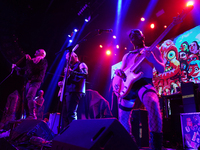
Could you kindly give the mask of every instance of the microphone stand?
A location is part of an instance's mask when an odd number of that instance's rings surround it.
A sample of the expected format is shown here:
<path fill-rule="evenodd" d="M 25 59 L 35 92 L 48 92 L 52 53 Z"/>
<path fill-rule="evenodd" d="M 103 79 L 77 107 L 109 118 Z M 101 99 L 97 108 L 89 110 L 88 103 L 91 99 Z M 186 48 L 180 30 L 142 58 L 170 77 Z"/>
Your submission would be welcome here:
<path fill-rule="evenodd" d="M 11 73 L 0 83 L 0 85 L 10 76 L 11 76 L 14 70 L 12 67 Z"/>
<path fill-rule="evenodd" d="M 4 79 L 2 80 L 4 81 L 1 81 L 0 85 L 10 76 L 11 76 L 14 70 L 14 68 L 12 68 L 11 73 Z M 25 56 L 25 55 L 15 63 L 17 64 L 22 61 L 22 60 Z"/>

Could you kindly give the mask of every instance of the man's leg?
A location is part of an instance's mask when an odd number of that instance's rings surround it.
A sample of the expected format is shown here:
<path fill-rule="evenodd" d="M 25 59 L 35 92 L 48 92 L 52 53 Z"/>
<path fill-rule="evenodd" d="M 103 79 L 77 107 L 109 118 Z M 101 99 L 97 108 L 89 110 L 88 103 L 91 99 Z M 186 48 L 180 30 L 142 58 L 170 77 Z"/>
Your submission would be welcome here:
<path fill-rule="evenodd" d="M 156 91 L 152 85 L 146 85 L 146 86 L 141 88 L 138 94 L 139 94 L 140 100 L 142 101 L 148 112 L 149 120 L 149 127 L 151 132 L 150 133 L 150 143 L 153 150 L 161 150 L 162 146 L 162 118 L 160 110 L 159 99 L 157 95 Z"/>
<path fill-rule="evenodd" d="M 128 132 L 129 133 L 132 135 L 131 131 L 131 127 L 130 118 L 132 107 L 133 109 L 134 102 L 119 98 L 121 99 L 118 100 L 119 106 L 118 113 L 119 121 L 125 128 Z"/>
<path fill-rule="evenodd" d="M 81 98 L 81 95 L 83 94 L 76 92 L 70 92 L 72 93 L 67 93 L 66 96 L 66 98 L 63 104 L 63 109 L 62 113 L 63 117 L 62 117 L 63 119 L 62 128 L 66 127 L 69 124 L 74 120 L 76 119 L 77 115 L 77 110 L 78 104 Z"/>
<path fill-rule="evenodd" d="M 41 83 L 39 82 L 33 82 L 35 83 L 30 83 L 27 94 L 26 93 L 26 98 L 28 103 L 28 107 L 29 111 L 28 109 L 29 114 L 28 118 L 29 116 L 32 117 L 33 119 L 37 119 L 35 112 L 35 104 L 33 100 L 34 100 L 36 93 L 39 88 Z"/>

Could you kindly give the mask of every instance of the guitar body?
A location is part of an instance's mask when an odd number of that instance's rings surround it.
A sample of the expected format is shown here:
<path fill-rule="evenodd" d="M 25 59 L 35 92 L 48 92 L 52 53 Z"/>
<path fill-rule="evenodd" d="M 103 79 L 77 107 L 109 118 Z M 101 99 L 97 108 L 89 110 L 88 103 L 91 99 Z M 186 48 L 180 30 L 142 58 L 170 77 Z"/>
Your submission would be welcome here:
<path fill-rule="evenodd" d="M 140 72 L 137 74 L 136 74 L 132 71 L 130 71 L 130 68 L 125 71 L 124 72 L 126 75 L 126 80 L 124 80 L 120 77 L 116 75 L 113 79 L 112 83 L 113 89 L 113 90 L 118 97 L 122 97 L 122 98 L 127 96 L 131 89 L 133 84 L 138 80 L 141 78 L 142 78 L 143 74 L 144 73 Z"/>
<path fill-rule="evenodd" d="M 145 57 L 141 57 L 140 58 L 139 54 L 136 54 L 131 60 L 128 64 L 127 67 L 123 70 L 125 74 L 126 78 L 124 79 L 116 75 L 113 79 L 112 83 L 113 89 L 113 90 L 118 97 L 123 97 L 127 96 L 131 89 L 133 84 L 143 76 L 143 72 L 135 73 L 135 70 L 139 67 L 135 64 L 137 64 L 139 58 L 139 61 L 142 58 L 142 59 Z M 137 61 L 137 62 L 134 61 L 138 60 Z M 136 65 L 133 65 L 134 64 Z"/>

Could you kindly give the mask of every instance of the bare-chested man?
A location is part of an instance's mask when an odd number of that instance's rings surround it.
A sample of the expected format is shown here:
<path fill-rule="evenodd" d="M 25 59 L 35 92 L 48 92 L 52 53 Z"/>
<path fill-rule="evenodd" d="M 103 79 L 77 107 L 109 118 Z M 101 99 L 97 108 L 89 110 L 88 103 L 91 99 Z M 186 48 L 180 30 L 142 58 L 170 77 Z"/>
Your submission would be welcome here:
<path fill-rule="evenodd" d="M 125 71 L 129 68 L 142 57 L 145 56 L 145 58 L 140 64 L 137 68 L 134 73 L 142 72 L 142 78 L 134 82 L 129 93 L 124 97 L 119 97 L 119 120 L 124 126 L 131 135 L 130 114 L 135 102 L 136 98 L 140 97 L 139 98 L 146 108 L 148 112 L 149 121 L 150 137 L 151 148 L 154 150 L 161 150 L 162 144 L 162 118 L 160 110 L 159 101 L 157 94 L 152 82 L 153 74 L 153 70 L 154 66 L 158 72 L 163 73 L 164 71 L 164 65 L 163 60 L 161 56 L 161 53 L 158 48 L 155 47 L 152 51 L 145 46 L 143 33 L 139 29 L 135 29 L 130 32 L 129 36 L 130 40 L 135 49 L 124 55 L 122 62 L 121 68 L 116 70 L 115 74 L 123 79 L 127 79 Z M 138 55 L 135 59 L 133 58 Z"/>

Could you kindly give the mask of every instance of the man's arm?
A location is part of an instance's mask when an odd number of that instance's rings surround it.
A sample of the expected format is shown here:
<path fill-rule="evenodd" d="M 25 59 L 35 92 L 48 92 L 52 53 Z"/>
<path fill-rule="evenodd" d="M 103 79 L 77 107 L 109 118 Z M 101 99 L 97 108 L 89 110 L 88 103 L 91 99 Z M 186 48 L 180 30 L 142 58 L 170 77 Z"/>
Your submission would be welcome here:
<path fill-rule="evenodd" d="M 128 53 L 124 55 L 122 59 L 122 64 L 120 68 L 121 69 L 116 69 L 115 72 L 116 75 L 122 78 L 126 78 L 126 76 L 123 70 L 125 69 L 126 65 L 126 60 Z"/>
<path fill-rule="evenodd" d="M 43 80 L 45 76 L 46 71 L 48 66 L 47 60 L 46 59 L 42 60 L 44 61 L 40 69 L 40 74 L 38 80 L 43 81 Z"/>
<path fill-rule="evenodd" d="M 156 47 L 155 47 L 152 52 L 148 49 L 146 49 L 141 53 L 145 55 L 147 60 L 153 64 L 155 68 L 159 73 L 163 73 L 164 71 L 165 66 L 162 58 L 160 50 Z"/>
<path fill-rule="evenodd" d="M 25 67 L 23 68 L 18 67 L 16 64 L 12 64 L 12 69 L 16 70 L 17 74 L 17 75 L 22 76 L 24 76 L 25 72 Z"/>

